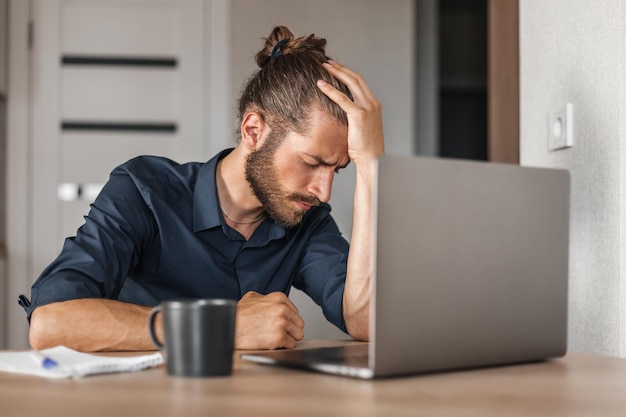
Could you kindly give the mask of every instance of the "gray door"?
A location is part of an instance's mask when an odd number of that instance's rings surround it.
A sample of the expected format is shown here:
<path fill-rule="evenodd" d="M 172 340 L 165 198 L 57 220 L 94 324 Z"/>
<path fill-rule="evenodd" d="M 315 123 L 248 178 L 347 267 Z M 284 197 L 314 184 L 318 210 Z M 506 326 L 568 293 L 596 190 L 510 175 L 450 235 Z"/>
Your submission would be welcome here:
<path fill-rule="evenodd" d="M 33 4 L 34 40 L 32 55 L 33 63 L 33 151 L 32 155 L 33 273 L 37 274 L 59 253 L 64 237 L 74 235 L 112 168 L 139 154 L 162 155 L 179 161 L 200 160 L 206 156 L 202 154 L 203 58 L 203 0 L 158 1 L 148 0 L 36 0 Z"/>

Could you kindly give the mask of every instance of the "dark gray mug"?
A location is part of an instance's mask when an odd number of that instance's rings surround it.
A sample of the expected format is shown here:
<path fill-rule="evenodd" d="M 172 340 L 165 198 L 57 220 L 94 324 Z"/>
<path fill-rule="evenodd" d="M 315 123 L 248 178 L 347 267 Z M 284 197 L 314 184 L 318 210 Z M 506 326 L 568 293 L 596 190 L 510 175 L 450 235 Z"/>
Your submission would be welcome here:
<path fill-rule="evenodd" d="M 149 329 L 151 338 L 156 347 L 165 351 L 167 373 L 175 376 L 198 377 L 231 375 L 232 370 L 235 324 L 236 304 L 235 300 L 213 299 L 199 299 L 197 300 L 179 300 L 162 302 L 159 306 L 153 308 L 149 316 Z M 165 343 L 158 340 L 155 331 L 155 324 L 156 316 L 160 311 L 163 315 L 163 327 Z"/>

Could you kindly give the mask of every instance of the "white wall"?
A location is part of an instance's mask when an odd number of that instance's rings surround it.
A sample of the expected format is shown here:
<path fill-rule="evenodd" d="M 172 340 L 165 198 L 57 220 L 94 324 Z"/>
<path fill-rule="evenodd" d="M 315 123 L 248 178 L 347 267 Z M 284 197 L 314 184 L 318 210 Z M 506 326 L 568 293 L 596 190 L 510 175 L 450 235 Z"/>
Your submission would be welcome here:
<path fill-rule="evenodd" d="M 520 86 L 521 164 L 526 165 L 567 168 L 571 171 L 572 184 L 570 248 L 570 309 L 569 342 L 571 350 L 626 356 L 626 324 L 622 318 L 626 312 L 626 294 L 622 290 L 626 276 L 624 257 L 626 253 L 626 184 L 626 148 L 622 143 L 626 138 L 626 5 L 622 0 L 520 0 Z M 547 146 L 548 112 L 568 101 L 574 104 L 575 146 L 571 149 L 549 152 Z"/>
<path fill-rule="evenodd" d="M 8 36 L 7 5 L 7 0 L 0 0 L 0 294 L 5 293 L 6 283 L 6 276 L 5 272 L 6 264 L 4 247 L 6 238 L 5 229 L 6 175 L 6 107 L 7 57 Z M 4 346 L 5 337 L 4 326 L 6 311 L 5 307 L 0 305 L 0 348 Z"/>
<path fill-rule="evenodd" d="M 29 268 L 29 255 L 28 238 L 32 221 L 29 215 L 29 196 L 31 185 L 29 175 L 30 171 L 29 118 L 29 74 L 28 23 L 30 16 L 30 2 L 18 0 L 10 0 L 9 11 L 9 36 L 10 44 L 8 62 L 8 71 L 10 82 L 7 86 L 7 115 L 6 172 L 7 176 L 6 189 L 7 198 L 6 205 L 6 243 L 8 256 L 6 270 L 5 291 L 1 300 L 6 314 L 4 323 L 0 323 L 0 327 L 4 324 L 5 348 L 23 348 L 27 346 L 27 326 L 23 311 L 16 303 L 16 295 L 28 293 L 32 275 Z"/>
<path fill-rule="evenodd" d="M 6 79 L 7 69 L 6 65 L 7 59 L 7 48 L 8 44 L 7 40 L 8 36 L 7 13 L 8 12 L 7 5 L 7 0 L 0 0 L 0 96 L 5 95 L 6 91 L 6 87 L 7 77 Z"/>
<path fill-rule="evenodd" d="M 231 41 L 230 46 L 233 107 L 247 78 L 257 69 L 254 59 L 255 54 L 263 45 L 262 37 L 268 36 L 272 28 L 277 25 L 287 25 L 297 37 L 313 33 L 327 39 L 327 55 L 361 73 L 383 106 L 383 118 L 386 152 L 403 155 L 412 154 L 414 146 L 414 17 L 414 2 L 410 0 L 381 1 L 377 0 L 231 0 Z M 337 176 L 333 188 L 333 196 L 330 202 L 333 209 L 333 215 L 345 237 L 349 240 L 352 228 L 353 190 L 355 178 L 354 168 L 352 165 Z M 299 291 L 293 291 L 291 297 L 298 306 L 306 324 L 305 331 L 307 338 L 324 338 L 337 337 L 342 335 L 321 318 L 319 308 Z"/>

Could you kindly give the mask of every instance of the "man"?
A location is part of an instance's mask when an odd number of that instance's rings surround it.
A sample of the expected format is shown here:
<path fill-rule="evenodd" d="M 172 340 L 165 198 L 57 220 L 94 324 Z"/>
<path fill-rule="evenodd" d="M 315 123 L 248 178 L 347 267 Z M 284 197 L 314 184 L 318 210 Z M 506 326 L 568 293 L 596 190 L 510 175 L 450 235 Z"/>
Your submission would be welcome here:
<path fill-rule="evenodd" d="M 177 164 L 164 158 L 138 157 L 115 169 L 75 238 L 68 238 L 59 257 L 42 274 L 32 288 L 32 305 L 26 308 L 30 321 L 30 343 L 37 350 L 60 344 L 84 351 L 153 349 L 147 330 L 147 317 L 151 307 L 165 299 L 192 297 L 238 299 L 235 341 L 236 349 L 293 348 L 304 336 L 304 322 L 286 295 L 292 285 L 302 289 L 321 306 L 327 318 L 356 339 L 369 340 L 369 326 L 371 195 L 375 159 L 384 151 L 381 107 L 360 75 L 328 59 L 324 51 L 326 40 L 310 36 L 297 38 L 284 26 L 274 28 L 256 59 L 260 69 L 249 81 L 239 103 L 241 140 L 233 150 L 225 150 L 206 163 Z M 335 173 L 352 161 L 356 167 L 353 225 L 349 257 L 347 242 L 342 238 L 327 206 Z"/>

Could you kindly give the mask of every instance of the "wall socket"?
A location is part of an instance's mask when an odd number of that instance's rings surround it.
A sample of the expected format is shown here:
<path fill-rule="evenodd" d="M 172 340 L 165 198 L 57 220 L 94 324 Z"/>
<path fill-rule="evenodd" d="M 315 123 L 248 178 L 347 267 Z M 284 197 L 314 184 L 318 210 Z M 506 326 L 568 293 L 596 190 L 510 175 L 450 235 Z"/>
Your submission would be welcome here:
<path fill-rule="evenodd" d="M 548 119 L 548 148 L 552 151 L 572 147 L 574 144 L 574 135 L 573 128 L 574 120 L 573 107 L 572 103 L 566 103 L 564 106 L 554 112 L 550 113 Z"/>

